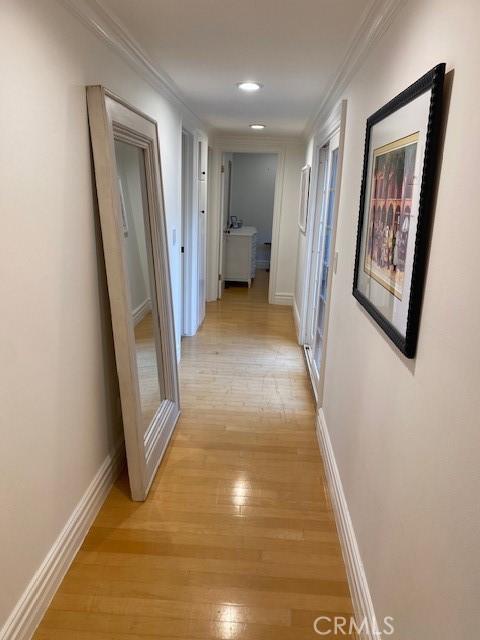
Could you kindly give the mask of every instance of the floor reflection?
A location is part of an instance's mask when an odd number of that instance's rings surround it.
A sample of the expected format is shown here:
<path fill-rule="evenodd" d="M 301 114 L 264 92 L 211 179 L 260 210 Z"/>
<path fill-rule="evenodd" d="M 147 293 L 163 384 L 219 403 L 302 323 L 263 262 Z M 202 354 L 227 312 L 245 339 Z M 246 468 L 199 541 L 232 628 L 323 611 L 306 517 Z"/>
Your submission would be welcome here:
<path fill-rule="evenodd" d="M 315 408 L 301 350 L 296 342 L 291 308 L 267 304 L 268 274 L 259 271 L 252 289 L 238 287 L 227 289 L 221 302 L 209 304 L 206 321 L 196 336 L 182 340 L 181 380 L 182 392 L 182 415 L 145 503 L 131 503 L 126 476 L 116 484 L 96 520 L 36 635 L 34 640 L 168 640 L 320 640 L 312 625 L 321 614 L 349 616 L 352 605 L 331 505 L 325 491 L 325 478 L 315 434 Z M 150 318 L 137 328 L 139 354 L 153 344 L 151 334 L 142 330 L 152 322 Z"/>
<path fill-rule="evenodd" d="M 157 361 L 153 331 L 153 324 L 152 313 L 150 312 L 135 326 L 135 342 L 141 405 L 142 421 L 144 432 L 148 429 L 153 417 L 159 406 L 162 396 L 158 378 Z"/>

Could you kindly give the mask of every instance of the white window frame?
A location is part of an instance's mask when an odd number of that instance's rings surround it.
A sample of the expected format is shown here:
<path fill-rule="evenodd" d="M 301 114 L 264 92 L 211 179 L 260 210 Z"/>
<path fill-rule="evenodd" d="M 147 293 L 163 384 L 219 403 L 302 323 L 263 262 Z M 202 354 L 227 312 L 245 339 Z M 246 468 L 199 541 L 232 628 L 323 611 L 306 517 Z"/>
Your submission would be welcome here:
<path fill-rule="evenodd" d="M 336 252 L 335 248 L 339 198 L 341 182 L 346 115 L 346 101 L 342 101 L 315 135 L 313 144 L 312 181 L 309 203 L 309 211 L 306 235 L 305 284 L 303 291 L 300 321 L 300 342 L 304 346 L 313 388 L 318 408 L 322 406 L 325 371 L 325 365 L 327 356 L 329 315 L 334 271 L 336 267 Z M 324 323 L 323 357 L 318 371 L 312 366 L 313 354 L 311 353 L 313 328 L 316 324 L 318 305 L 314 305 L 316 284 L 319 265 L 323 259 L 322 248 L 317 246 L 320 240 L 318 233 L 319 218 L 324 216 L 328 202 L 327 196 L 329 185 L 331 152 L 338 147 L 337 172 L 332 220 L 330 263 L 328 276 Z M 328 149 L 327 155 L 324 149 Z"/>

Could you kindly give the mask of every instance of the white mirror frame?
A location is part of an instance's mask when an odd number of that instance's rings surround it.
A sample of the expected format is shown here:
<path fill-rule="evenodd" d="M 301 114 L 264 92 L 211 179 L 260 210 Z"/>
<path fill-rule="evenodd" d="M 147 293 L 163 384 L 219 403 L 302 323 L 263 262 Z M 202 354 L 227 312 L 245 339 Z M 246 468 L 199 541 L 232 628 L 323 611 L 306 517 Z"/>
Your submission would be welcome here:
<path fill-rule="evenodd" d="M 132 499 L 140 501 L 145 500 L 180 413 L 178 378 L 168 251 L 157 125 L 155 121 L 129 105 L 101 86 L 88 86 L 87 100 L 96 182 L 112 320 L 116 359 L 120 390 L 128 468 Z M 161 346 L 157 351 L 158 366 L 164 381 L 164 396 L 148 428 L 143 430 L 134 331 L 124 245 L 124 229 L 114 144 L 115 139 L 144 150 L 149 223 L 146 233 L 151 242 L 151 262 L 153 266 L 152 315 Z"/>

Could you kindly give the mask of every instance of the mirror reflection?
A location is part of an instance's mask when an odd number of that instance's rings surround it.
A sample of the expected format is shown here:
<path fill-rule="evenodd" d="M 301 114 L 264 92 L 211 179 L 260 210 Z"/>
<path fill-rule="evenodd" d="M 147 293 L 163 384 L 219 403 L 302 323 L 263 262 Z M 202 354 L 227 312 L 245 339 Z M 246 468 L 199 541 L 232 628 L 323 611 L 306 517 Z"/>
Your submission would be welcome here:
<path fill-rule="evenodd" d="M 144 153 L 142 149 L 115 139 L 115 152 L 118 175 L 118 184 L 121 206 L 125 254 L 126 258 L 132 317 L 134 326 L 136 356 L 143 427 L 145 432 L 165 395 L 161 371 L 159 364 L 161 358 L 159 328 L 152 315 L 152 309 L 156 309 L 155 293 L 149 225 L 148 207 Z"/>

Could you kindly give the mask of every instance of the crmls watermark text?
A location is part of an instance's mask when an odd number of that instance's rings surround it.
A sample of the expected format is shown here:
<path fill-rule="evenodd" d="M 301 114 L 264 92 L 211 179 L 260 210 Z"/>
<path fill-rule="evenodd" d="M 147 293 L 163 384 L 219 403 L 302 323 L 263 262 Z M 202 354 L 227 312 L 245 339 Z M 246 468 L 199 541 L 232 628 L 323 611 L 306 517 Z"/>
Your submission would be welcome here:
<path fill-rule="evenodd" d="M 352 617 L 336 616 L 327 616 L 321 615 L 314 620 L 313 627 L 316 633 L 321 636 L 346 636 L 355 633 L 358 635 L 363 634 L 368 634 L 373 637 L 390 636 L 394 635 L 394 618 L 390 616 L 385 617 L 383 621 L 383 627 L 381 630 L 376 624 L 374 629 L 366 618 L 358 622 Z"/>

